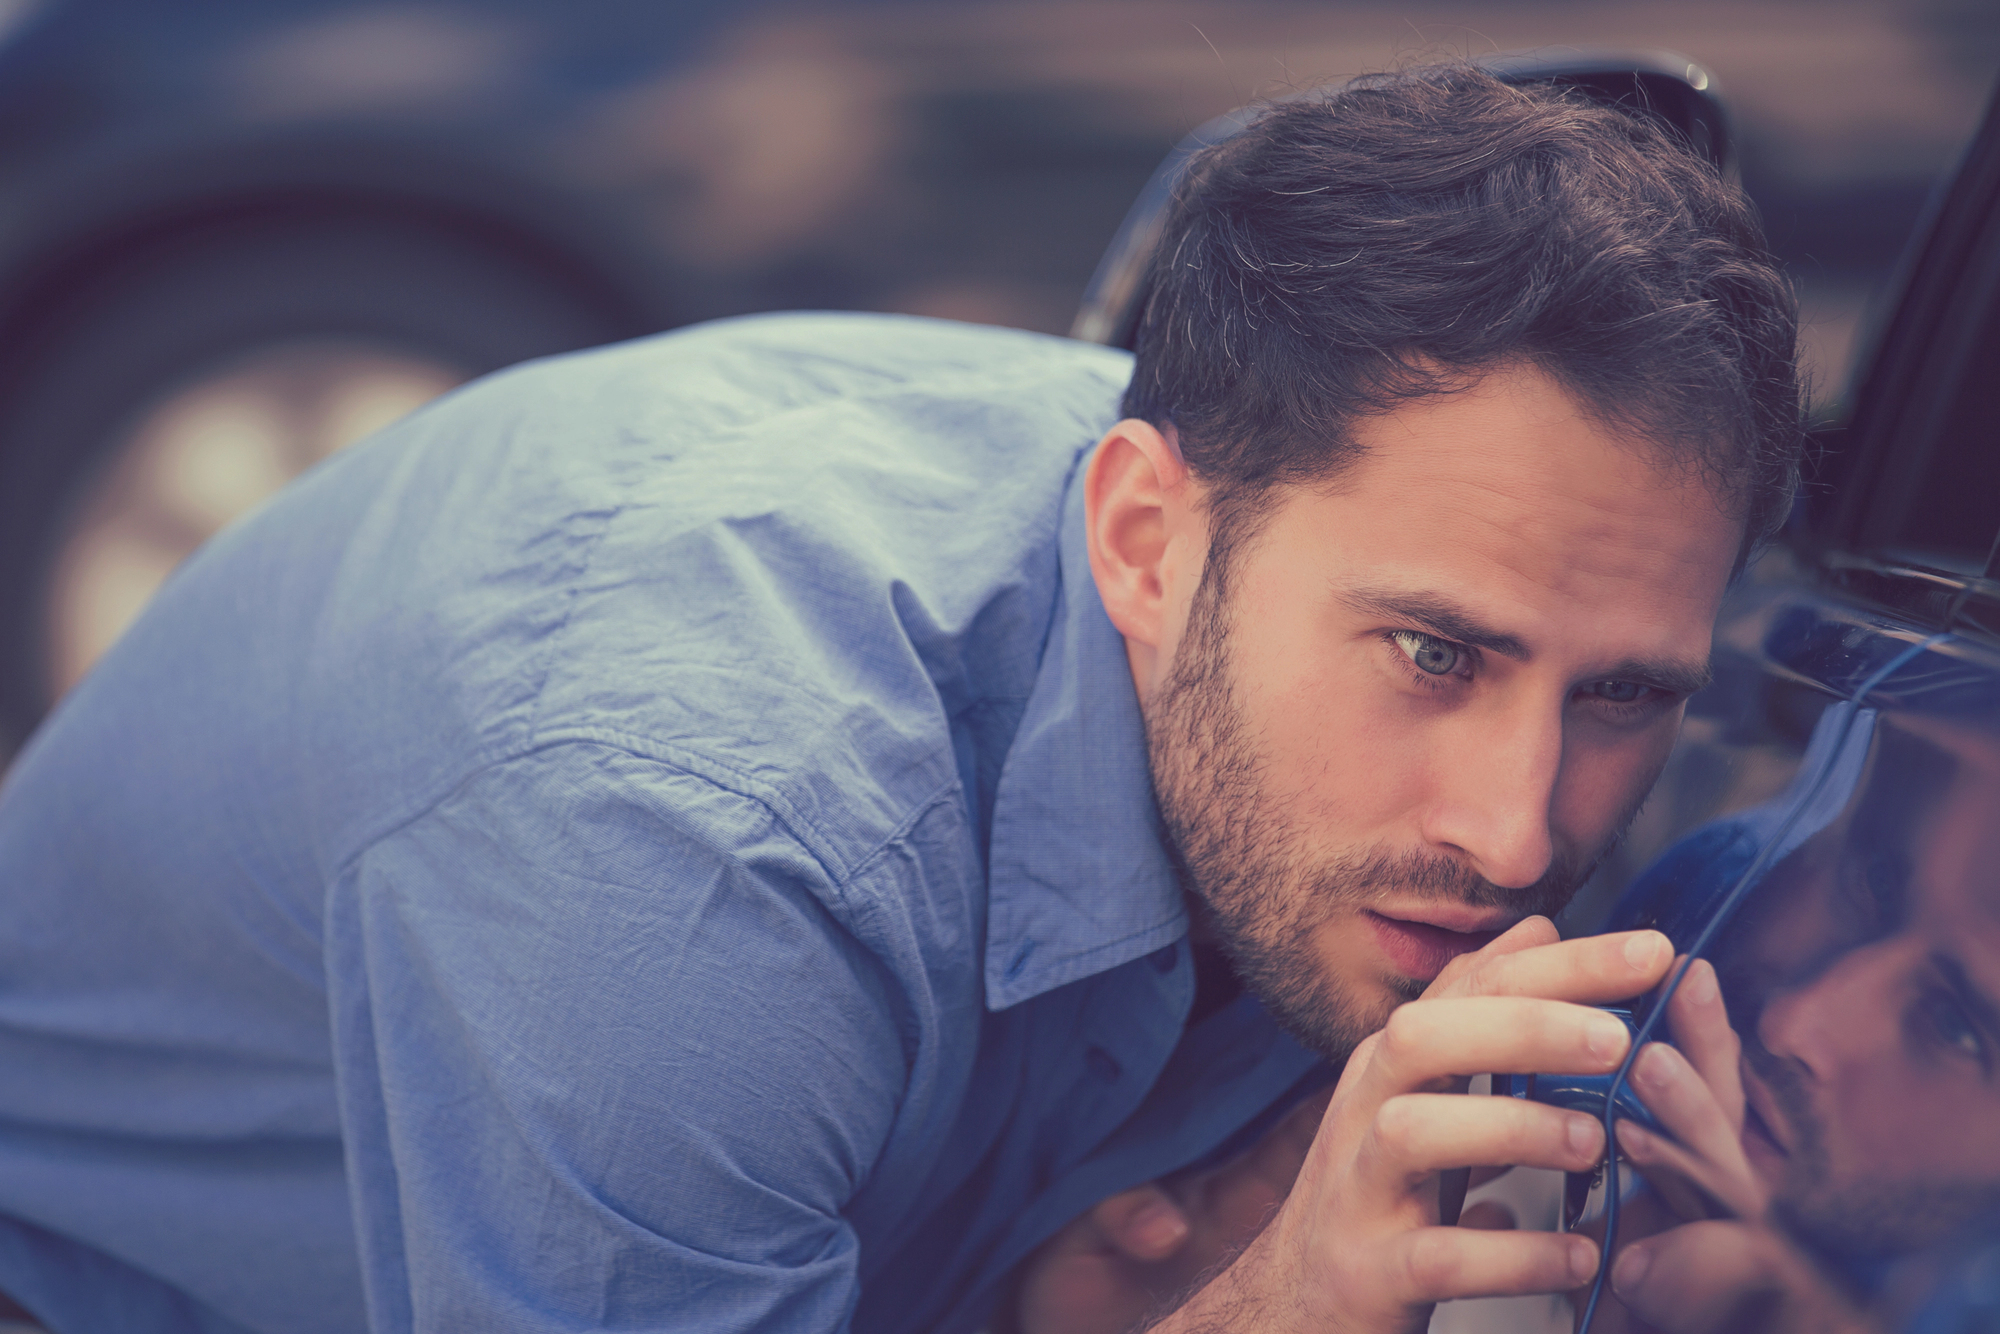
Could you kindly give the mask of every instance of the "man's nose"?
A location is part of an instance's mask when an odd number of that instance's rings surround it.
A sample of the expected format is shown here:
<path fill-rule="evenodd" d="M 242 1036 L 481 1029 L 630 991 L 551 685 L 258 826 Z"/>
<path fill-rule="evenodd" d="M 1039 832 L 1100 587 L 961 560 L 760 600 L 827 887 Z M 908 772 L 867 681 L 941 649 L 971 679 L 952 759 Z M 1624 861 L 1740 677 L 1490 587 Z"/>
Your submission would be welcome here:
<path fill-rule="evenodd" d="M 1445 753 L 1437 757 L 1436 799 L 1423 832 L 1429 844 L 1463 852 L 1483 878 L 1503 888 L 1521 888 L 1534 884 L 1548 871 L 1554 854 L 1550 814 L 1564 753 L 1561 711 L 1521 707 L 1473 720 L 1451 740 Z"/>

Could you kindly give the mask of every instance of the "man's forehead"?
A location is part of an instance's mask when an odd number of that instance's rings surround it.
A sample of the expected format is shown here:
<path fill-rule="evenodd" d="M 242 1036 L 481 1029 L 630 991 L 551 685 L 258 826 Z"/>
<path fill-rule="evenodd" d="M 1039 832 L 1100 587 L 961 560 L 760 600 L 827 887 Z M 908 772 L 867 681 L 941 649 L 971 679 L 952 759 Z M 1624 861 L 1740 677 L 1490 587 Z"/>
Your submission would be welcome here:
<path fill-rule="evenodd" d="M 1725 579 L 1742 540 L 1740 506 L 1693 469 L 1668 462 L 1652 441 L 1613 429 L 1588 412 L 1565 389 L 1531 365 L 1499 368 L 1457 393 L 1427 396 L 1355 423 L 1349 432 L 1358 455 L 1329 482 L 1296 489 L 1282 504 L 1302 500 L 1349 527 L 1359 520 L 1376 540 L 1394 540 L 1398 530 L 1432 551 L 1447 555 L 1451 546 L 1480 546 L 1529 562 L 1539 552 L 1561 569 L 1589 565 L 1631 580 L 1659 573 L 1661 565 L 1714 565 L 1720 557 Z"/>

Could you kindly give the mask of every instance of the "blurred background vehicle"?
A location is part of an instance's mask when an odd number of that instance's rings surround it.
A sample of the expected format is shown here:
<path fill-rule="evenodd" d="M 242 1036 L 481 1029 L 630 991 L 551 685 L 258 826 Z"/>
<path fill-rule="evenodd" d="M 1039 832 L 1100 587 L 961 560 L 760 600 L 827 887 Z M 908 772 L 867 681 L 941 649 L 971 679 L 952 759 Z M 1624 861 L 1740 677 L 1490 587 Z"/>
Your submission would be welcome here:
<path fill-rule="evenodd" d="M 1930 192 L 1970 131 L 2000 54 L 2000 8 L 1977 0 L 1697 0 L 1669 6 L 1560 0 L 1316 3 L 1299 0 L 641 0 L 354 3 L 350 0 L 211 0 L 194 8 L 123 0 L 0 0 L 0 762 L 120 631 L 188 550 L 313 461 L 463 380 L 520 359 L 733 313 L 800 306 L 896 310 L 1066 332 L 1106 239 L 1163 154 L 1191 127 L 1256 97 L 1429 58 L 1563 46 L 1679 49 L 1711 71 L 1734 111 L 1743 174 L 1801 288 L 1824 411 L 1838 417 L 1841 385 L 1867 311 Z"/>

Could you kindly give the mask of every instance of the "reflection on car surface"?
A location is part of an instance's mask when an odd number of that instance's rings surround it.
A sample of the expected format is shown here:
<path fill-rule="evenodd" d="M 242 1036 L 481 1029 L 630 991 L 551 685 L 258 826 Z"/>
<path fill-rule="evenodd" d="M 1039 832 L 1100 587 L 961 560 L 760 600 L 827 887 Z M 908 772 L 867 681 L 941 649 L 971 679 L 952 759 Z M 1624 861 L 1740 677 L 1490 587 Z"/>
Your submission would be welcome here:
<path fill-rule="evenodd" d="M 1625 867 L 1653 860 L 1612 911 L 1608 926 L 1659 925 L 1685 949 L 1745 874 L 1747 896 L 1711 951 L 1745 1056 L 1746 1149 L 1790 1235 L 1841 1281 L 1882 1329 L 1988 1330 L 2000 1313 L 2000 1055 L 2000 519 L 2000 100 L 1996 103 L 1914 257 L 1905 289 L 1860 384 L 1852 423 L 1835 437 L 1782 545 L 1740 587 L 1718 630 L 1716 686 L 1691 709 L 1690 728 L 1646 824 L 1626 848 Z M 1751 862 L 1772 838 L 1780 840 L 1761 875 Z"/>

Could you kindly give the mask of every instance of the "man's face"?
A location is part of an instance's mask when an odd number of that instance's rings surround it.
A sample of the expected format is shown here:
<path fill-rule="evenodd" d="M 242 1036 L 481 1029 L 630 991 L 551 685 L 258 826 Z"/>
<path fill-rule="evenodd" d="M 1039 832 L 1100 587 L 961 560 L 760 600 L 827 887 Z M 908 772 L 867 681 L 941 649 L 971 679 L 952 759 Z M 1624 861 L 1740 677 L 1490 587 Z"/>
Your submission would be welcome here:
<path fill-rule="evenodd" d="M 1770 914 L 1760 930 L 1792 937 L 1773 944 L 1810 954 L 1812 935 L 1846 936 L 1845 922 L 1886 899 L 1894 919 L 1870 938 L 1806 962 L 1801 979 L 1764 997 L 1745 1043 L 1746 1151 L 1791 1228 L 1827 1251 L 1848 1255 L 1888 1255 L 1928 1246 L 2000 1205 L 2000 880 L 2000 750 L 1965 730 L 1937 733 L 1938 748 L 1907 753 L 1922 771 L 1880 766 L 1871 787 L 1923 785 L 1925 798 L 1907 826 L 1833 829 L 1798 856 L 1808 874 L 1773 880 L 1772 890 L 1794 895 L 1793 911 Z"/>
<path fill-rule="evenodd" d="M 1269 496 L 1266 523 L 1227 553 L 1226 587 L 1218 588 L 1213 550 L 1198 584 L 1167 610 L 1159 655 L 1135 654 L 1160 805 L 1185 871 L 1246 983 L 1294 1034 L 1337 1060 L 1460 954 L 1530 914 L 1556 912 L 1637 810 L 1674 741 L 1685 698 L 1706 679 L 1711 629 L 1740 538 L 1740 524 L 1700 480 L 1662 473 L 1645 444 L 1611 435 L 1538 370 L 1502 369 L 1463 393 L 1419 401 L 1356 427 L 1364 458 L 1327 488 L 1285 487 Z"/>

